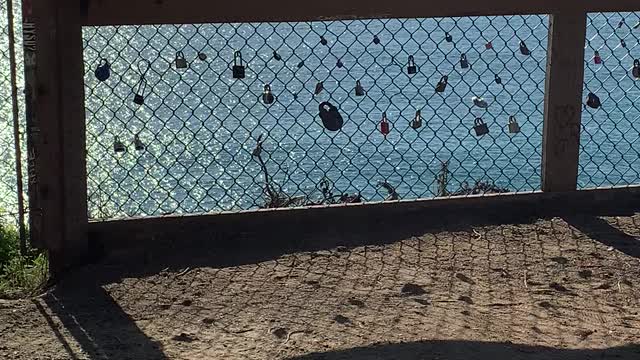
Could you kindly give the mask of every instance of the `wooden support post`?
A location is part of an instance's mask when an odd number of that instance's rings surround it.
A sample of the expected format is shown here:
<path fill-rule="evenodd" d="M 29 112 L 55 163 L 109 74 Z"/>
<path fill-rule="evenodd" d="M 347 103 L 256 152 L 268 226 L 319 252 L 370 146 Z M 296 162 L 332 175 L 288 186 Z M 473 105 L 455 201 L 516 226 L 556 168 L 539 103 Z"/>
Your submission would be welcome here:
<path fill-rule="evenodd" d="M 577 183 L 584 74 L 584 48 L 586 32 L 586 12 L 561 12 L 550 16 L 547 70 L 545 87 L 542 162 L 542 190 L 547 192 L 576 191 Z"/>
<path fill-rule="evenodd" d="M 68 267 L 83 262 L 88 253 L 87 232 L 87 203 L 84 101 L 84 72 L 80 0 L 34 0 L 34 15 L 38 34 L 36 51 L 38 62 L 36 66 L 37 81 L 36 90 L 36 116 L 39 124 L 38 139 L 35 143 L 36 155 L 35 163 L 37 172 L 41 219 L 39 232 L 49 253 L 51 272 L 56 274 Z"/>

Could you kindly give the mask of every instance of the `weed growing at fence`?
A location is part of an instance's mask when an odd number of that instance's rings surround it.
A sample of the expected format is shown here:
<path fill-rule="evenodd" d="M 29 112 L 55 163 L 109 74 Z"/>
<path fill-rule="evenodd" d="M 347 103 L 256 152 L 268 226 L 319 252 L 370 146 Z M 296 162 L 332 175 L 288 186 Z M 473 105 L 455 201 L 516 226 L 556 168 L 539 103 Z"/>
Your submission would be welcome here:
<path fill-rule="evenodd" d="M 5 224 L 0 224 L 0 298 L 16 298 L 30 296 L 37 294 L 44 286 L 48 278 L 48 261 L 45 254 L 31 248 L 26 256 L 20 255 L 19 236 L 17 229 L 13 226 Z"/>

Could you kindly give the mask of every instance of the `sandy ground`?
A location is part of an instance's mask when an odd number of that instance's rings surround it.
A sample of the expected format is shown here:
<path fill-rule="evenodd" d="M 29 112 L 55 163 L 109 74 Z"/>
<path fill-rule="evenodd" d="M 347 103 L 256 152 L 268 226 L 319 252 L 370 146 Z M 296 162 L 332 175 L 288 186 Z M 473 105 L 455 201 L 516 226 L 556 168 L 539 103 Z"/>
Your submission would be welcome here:
<path fill-rule="evenodd" d="M 146 255 L 134 265 L 108 261 L 83 268 L 44 295 L 34 299 L 0 302 L 0 359 L 448 359 L 640 359 L 640 214 L 633 216 L 609 218 L 589 217 L 541 220 L 518 224 L 461 227 L 452 231 L 434 230 L 399 236 L 393 231 L 332 235 L 347 246 L 332 246 L 326 249 L 306 249 L 303 238 L 295 248 L 271 253 L 221 252 L 214 249 L 174 249 L 161 255 Z"/>

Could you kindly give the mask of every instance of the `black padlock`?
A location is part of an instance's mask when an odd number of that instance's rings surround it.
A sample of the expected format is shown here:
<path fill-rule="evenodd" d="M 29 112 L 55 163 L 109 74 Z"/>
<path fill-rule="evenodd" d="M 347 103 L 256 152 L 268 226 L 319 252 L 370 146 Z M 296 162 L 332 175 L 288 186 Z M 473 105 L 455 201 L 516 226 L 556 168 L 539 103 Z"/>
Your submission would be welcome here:
<path fill-rule="evenodd" d="M 318 95 L 319 94 L 323 91 L 324 87 L 323 88 L 323 83 L 324 82 L 320 81 L 319 82 L 318 81 L 314 90 L 314 95 Z"/>
<path fill-rule="evenodd" d="M 408 58 L 408 65 L 407 70 L 408 74 L 414 74 L 417 72 L 417 68 L 414 61 L 414 57 L 411 55 L 409 55 Z"/>
<path fill-rule="evenodd" d="M 134 96 L 133 102 L 138 105 L 143 105 L 144 103 L 144 98 L 142 94 L 137 94 L 137 92 Z"/>
<path fill-rule="evenodd" d="M 114 140 L 114 145 L 113 145 L 115 154 L 116 153 L 122 153 L 126 152 L 126 147 L 119 139 L 117 135 Z"/>
<path fill-rule="evenodd" d="M 235 51 L 234 54 L 234 64 L 232 68 L 233 78 L 237 79 L 241 79 L 245 77 L 245 68 L 243 64 L 242 57 L 240 51 Z"/>
<path fill-rule="evenodd" d="M 414 129 L 418 129 L 418 128 L 422 127 L 422 122 L 421 111 L 419 110 L 417 110 L 414 118 L 411 122 L 410 126 Z"/>
<path fill-rule="evenodd" d="M 467 59 L 466 54 L 462 53 L 460 59 L 460 67 L 464 69 L 469 68 L 469 63 Z"/>
<path fill-rule="evenodd" d="M 446 33 L 445 34 L 445 40 L 450 43 L 454 40 L 453 39 L 452 34 L 451 36 L 448 32 Z"/>
<path fill-rule="evenodd" d="M 266 84 L 264 86 L 262 97 L 264 104 L 272 104 L 274 101 L 274 96 L 271 90 L 270 85 Z"/>
<path fill-rule="evenodd" d="M 199 52 L 198 55 L 199 60 L 204 61 L 208 58 L 207 57 L 206 53 L 202 52 Z"/>
<path fill-rule="evenodd" d="M 305 64 L 304 61 L 300 61 L 297 65 L 297 68 L 302 68 L 304 65 Z"/>
<path fill-rule="evenodd" d="M 323 102 L 319 104 L 319 115 L 322 121 L 325 128 L 330 131 L 337 131 L 341 129 L 343 125 L 344 121 L 337 108 L 328 102 Z"/>
<path fill-rule="evenodd" d="M 621 39 L 620 44 L 622 48 L 626 48 L 627 46 L 627 45 L 624 39 Z"/>
<path fill-rule="evenodd" d="M 145 146 L 141 140 L 140 141 L 139 135 L 136 134 L 134 137 L 134 144 L 135 150 L 139 151 L 143 151 L 145 148 Z"/>
<path fill-rule="evenodd" d="M 588 95 L 587 102 L 587 106 L 588 106 L 594 109 L 597 109 L 601 107 L 601 102 L 598 96 L 593 93 L 590 92 Z"/>
<path fill-rule="evenodd" d="M 95 76 L 98 80 L 102 82 L 106 80 L 110 77 L 110 64 L 107 59 L 103 58 L 102 58 L 98 66 L 95 71 Z"/>
<path fill-rule="evenodd" d="M 515 116 L 511 115 L 513 116 L 510 116 L 508 124 L 509 133 L 519 133 L 520 131 L 520 127 L 517 121 Z"/>
<path fill-rule="evenodd" d="M 340 60 L 342 59 L 338 59 L 336 64 L 337 68 L 342 68 L 344 65 L 342 61 Z"/>
<path fill-rule="evenodd" d="M 495 74 L 495 83 L 499 85 L 502 84 L 502 80 L 500 76 L 497 74 Z"/>
<path fill-rule="evenodd" d="M 477 136 L 481 136 L 485 135 L 489 133 L 489 130 L 487 124 L 480 118 L 476 118 L 474 123 L 474 127 L 473 127 Z"/>
<path fill-rule="evenodd" d="M 356 81 L 355 90 L 355 96 L 363 96 L 365 95 L 365 91 L 361 84 L 359 80 Z"/>
<path fill-rule="evenodd" d="M 635 78 L 640 79 L 640 61 L 639 59 L 635 59 L 632 71 L 632 73 Z"/>
<path fill-rule="evenodd" d="M 175 62 L 177 70 L 178 69 L 182 69 L 187 68 L 187 62 L 183 53 L 184 52 L 178 51 L 176 54 Z"/>
<path fill-rule="evenodd" d="M 277 61 L 281 61 L 282 59 L 282 58 L 274 49 L 273 54 L 273 58 Z"/>
<path fill-rule="evenodd" d="M 323 37 L 325 36 L 320 36 L 320 42 L 321 44 L 326 46 L 328 43 L 328 41 Z"/>
<path fill-rule="evenodd" d="M 378 36 L 376 35 L 374 35 L 373 39 L 373 43 L 377 45 L 380 44 L 380 40 Z"/>
<path fill-rule="evenodd" d="M 520 51 L 522 55 L 526 55 L 527 56 L 531 54 L 531 53 L 524 41 L 521 40 L 519 46 Z"/>
<path fill-rule="evenodd" d="M 618 24 L 618 28 L 622 28 L 625 23 L 625 19 L 623 17 L 623 20 L 622 18 Z"/>
<path fill-rule="evenodd" d="M 448 76 L 446 75 L 444 75 L 440 80 L 436 86 L 435 92 L 442 93 L 446 90 L 446 86 L 448 85 Z"/>

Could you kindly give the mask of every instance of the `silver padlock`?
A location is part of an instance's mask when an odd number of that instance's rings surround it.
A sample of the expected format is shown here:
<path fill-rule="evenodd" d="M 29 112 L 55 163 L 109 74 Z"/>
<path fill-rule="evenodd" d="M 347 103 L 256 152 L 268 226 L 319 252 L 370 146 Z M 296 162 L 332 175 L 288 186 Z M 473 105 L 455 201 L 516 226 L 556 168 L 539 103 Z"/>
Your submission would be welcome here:
<path fill-rule="evenodd" d="M 514 115 L 510 116 L 508 124 L 509 133 L 513 133 L 513 134 L 521 132 L 520 131 L 520 127 Z"/>
<path fill-rule="evenodd" d="M 411 122 L 410 126 L 414 129 L 419 129 L 421 126 L 422 128 L 422 122 L 421 111 L 419 110 L 417 110 L 414 118 Z"/>
<path fill-rule="evenodd" d="M 181 69 L 187 68 L 187 62 L 183 53 L 184 52 L 178 51 L 176 54 L 175 62 L 176 66 L 176 68 Z"/>
<path fill-rule="evenodd" d="M 479 137 L 485 135 L 489 133 L 489 130 L 487 124 L 480 118 L 476 118 L 475 120 L 473 129 L 474 129 L 477 136 Z"/>

